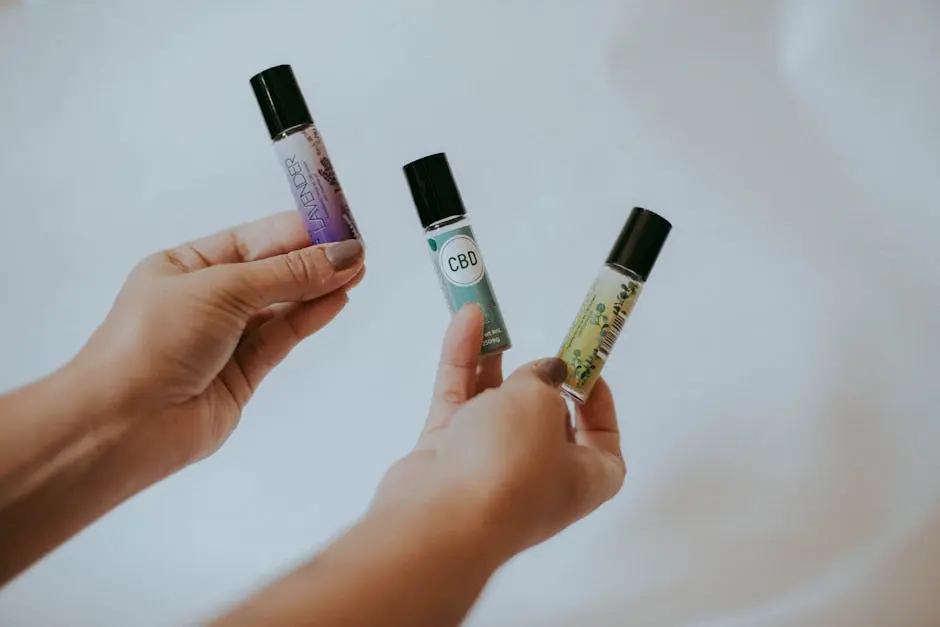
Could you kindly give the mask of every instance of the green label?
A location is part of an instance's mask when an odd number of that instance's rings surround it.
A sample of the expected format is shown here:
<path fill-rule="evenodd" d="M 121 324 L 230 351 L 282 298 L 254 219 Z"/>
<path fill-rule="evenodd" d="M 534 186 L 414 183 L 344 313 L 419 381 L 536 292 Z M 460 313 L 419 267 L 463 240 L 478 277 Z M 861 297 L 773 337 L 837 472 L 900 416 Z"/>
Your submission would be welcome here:
<path fill-rule="evenodd" d="M 497 352 L 508 349 L 511 344 L 500 309 L 487 276 L 482 257 L 469 225 L 460 227 L 441 233 L 433 233 L 428 238 L 428 243 L 435 266 L 451 312 L 454 313 L 469 301 L 479 303 L 485 316 L 484 333 L 481 353 Z"/>
<path fill-rule="evenodd" d="M 557 356 L 568 364 L 568 377 L 564 385 L 580 400 L 586 400 L 600 375 L 601 370 L 613 347 L 641 291 L 642 284 L 605 267 L 594 282 Z"/>

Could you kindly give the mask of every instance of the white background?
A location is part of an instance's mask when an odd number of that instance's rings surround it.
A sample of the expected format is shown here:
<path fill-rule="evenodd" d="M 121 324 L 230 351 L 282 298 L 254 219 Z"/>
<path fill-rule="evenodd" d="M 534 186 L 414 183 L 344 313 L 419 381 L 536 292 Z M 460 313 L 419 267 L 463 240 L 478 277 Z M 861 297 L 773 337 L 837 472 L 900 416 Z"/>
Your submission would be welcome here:
<path fill-rule="evenodd" d="M 384 469 L 411 446 L 425 413 L 439 341 L 448 319 L 400 168 L 404 162 L 443 149 L 451 159 L 515 344 L 506 365 L 553 353 L 631 206 L 644 205 L 671 218 L 675 229 L 606 372 L 619 402 L 629 474 L 623 493 L 593 517 L 510 564 L 494 579 L 469 623 L 474 626 L 940 625 L 940 206 L 940 4 L 929 1 L 678 1 L 249 1 L 71 2 L 62 0 L 0 11 L 0 388 L 8 389 L 42 375 L 72 356 L 105 313 L 131 264 L 150 251 L 292 206 L 247 81 L 254 72 L 281 62 L 294 64 L 368 245 L 369 274 L 338 321 L 297 350 L 264 385 L 234 436 L 218 454 L 130 501 L 0 592 L 0 624 L 149 627 L 202 621 L 309 554 L 361 513 Z"/>

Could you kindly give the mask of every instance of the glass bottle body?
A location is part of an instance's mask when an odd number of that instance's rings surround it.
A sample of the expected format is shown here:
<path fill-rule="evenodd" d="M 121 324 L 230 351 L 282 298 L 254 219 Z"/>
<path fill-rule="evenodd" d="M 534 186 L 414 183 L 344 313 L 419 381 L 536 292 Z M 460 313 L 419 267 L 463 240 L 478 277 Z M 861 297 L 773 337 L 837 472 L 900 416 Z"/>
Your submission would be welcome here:
<path fill-rule="evenodd" d="M 589 291 L 557 355 L 568 365 L 568 377 L 561 387 L 562 393 L 578 404 L 586 402 L 643 288 L 643 280 L 633 272 L 614 264 L 606 264 L 600 271 Z"/>
<path fill-rule="evenodd" d="M 361 239 L 359 232 L 321 137 L 314 123 L 309 123 L 287 129 L 274 139 L 274 147 L 289 183 L 298 210 L 301 214 L 314 245 L 353 239 Z"/>
<path fill-rule="evenodd" d="M 511 341 L 470 224 L 465 215 L 456 215 L 433 223 L 424 230 L 433 262 L 448 306 L 452 314 L 468 302 L 477 302 L 482 309 L 484 316 L 484 331 L 480 354 L 493 354 L 502 352 L 511 348 Z"/>

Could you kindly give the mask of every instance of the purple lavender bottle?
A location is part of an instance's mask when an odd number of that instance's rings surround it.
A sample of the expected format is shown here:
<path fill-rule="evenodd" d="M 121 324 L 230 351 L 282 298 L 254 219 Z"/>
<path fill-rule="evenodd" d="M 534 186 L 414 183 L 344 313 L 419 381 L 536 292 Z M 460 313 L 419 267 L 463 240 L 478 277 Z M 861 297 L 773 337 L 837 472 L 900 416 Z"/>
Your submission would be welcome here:
<path fill-rule="evenodd" d="M 282 167 L 288 180 L 298 208 L 314 245 L 361 238 L 324 144 L 311 116 L 290 65 L 280 65 L 268 69 L 254 76 L 250 81 Z"/>

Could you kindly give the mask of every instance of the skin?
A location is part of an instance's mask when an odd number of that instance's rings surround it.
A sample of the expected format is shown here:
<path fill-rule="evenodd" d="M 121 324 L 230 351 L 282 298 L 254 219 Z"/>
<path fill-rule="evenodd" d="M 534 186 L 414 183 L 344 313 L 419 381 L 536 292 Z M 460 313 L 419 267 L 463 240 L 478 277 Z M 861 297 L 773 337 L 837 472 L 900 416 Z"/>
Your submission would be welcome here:
<path fill-rule="evenodd" d="M 46 378 L 0 399 L 0 582 L 6 582 L 62 542 L 135 493 L 215 451 L 236 427 L 241 411 L 263 378 L 298 342 L 328 324 L 349 301 L 346 293 L 364 274 L 361 246 L 353 244 L 353 264 L 338 272 L 327 258 L 347 243 L 313 248 L 296 211 L 240 226 L 145 258 L 131 273 L 104 322 L 70 363 Z"/>
<path fill-rule="evenodd" d="M 600 382 L 572 428 L 558 386 L 565 376 L 564 362 L 551 358 L 523 365 L 502 383 L 500 357 L 479 364 L 478 353 L 483 331 L 483 316 L 478 306 L 468 305 L 455 316 L 446 335 L 427 422 L 413 452 L 390 468 L 364 518 L 345 535 L 310 562 L 268 587 L 216 624 L 220 626 L 253 625 L 436 626 L 459 625 L 495 571 L 516 554 L 548 538 L 601 505 L 620 489 L 625 473 L 612 397 L 606 383 Z"/>
<path fill-rule="evenodd" d="M 0 399 L 0 582 L 5 582 L 131 495 L 215 451 L 235 428 L 242 409 L 266 374 L 301 340 L 322 328 L 341 311 L 364 271 L 361 249 L 312 247 L 295 212 L 238 227 L 145 259 L 131 274 L 104 323 L 73 361 L 47 378 Z M 389 469 L 366 513 L 349 531 L 305 565 L 275 581 L 213 624 L 220 625 L 283 625 L 310 624 L 439 626 L 460 624 L 495 570 L 516 554 L 543 541 L 600 506 L 621 488 L 625 472 L 612 396 L 603 380 L 572 421 L 557 389 L 565 374 L 565 363 L 553 358 L 525 364 L 503 381 L 501 356 L 479 360 L 484 318 L 478 306 L 469 305 L 455 315 L 445 337 L 427 421 L 413 451 Z"/>

